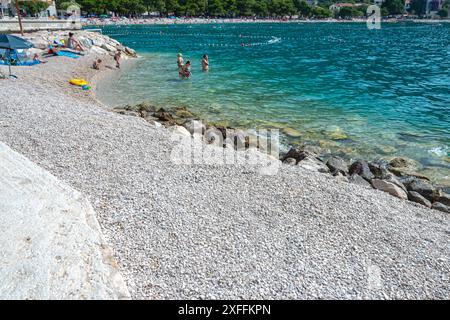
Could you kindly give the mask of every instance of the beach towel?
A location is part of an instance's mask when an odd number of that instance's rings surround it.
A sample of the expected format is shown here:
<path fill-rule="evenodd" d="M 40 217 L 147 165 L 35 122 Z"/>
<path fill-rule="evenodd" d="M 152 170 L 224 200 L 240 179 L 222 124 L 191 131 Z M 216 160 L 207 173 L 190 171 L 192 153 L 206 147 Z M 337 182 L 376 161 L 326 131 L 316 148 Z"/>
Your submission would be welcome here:
<path fill-rule="evenodd" d="M 61 56 L 63 56 L 75 59 L 79 59 L 81 57 L 78 55 L 70 52 L 60 51 L 56 53 L 56 55 Z"/>

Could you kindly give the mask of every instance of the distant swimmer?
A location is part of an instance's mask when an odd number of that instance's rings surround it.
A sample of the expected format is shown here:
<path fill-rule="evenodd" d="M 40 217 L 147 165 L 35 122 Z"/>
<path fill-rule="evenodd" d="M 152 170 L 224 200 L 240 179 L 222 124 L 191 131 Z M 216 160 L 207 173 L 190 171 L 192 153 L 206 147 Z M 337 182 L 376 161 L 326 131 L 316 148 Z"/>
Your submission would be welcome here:
<path fill-rule="evenodd" d="M 205 55 L 207 54 L 203 55 L 202 64 L 202 70 L 204 71 L 208 71 L 209 69 L 209 59 L 207 55 Z"/>

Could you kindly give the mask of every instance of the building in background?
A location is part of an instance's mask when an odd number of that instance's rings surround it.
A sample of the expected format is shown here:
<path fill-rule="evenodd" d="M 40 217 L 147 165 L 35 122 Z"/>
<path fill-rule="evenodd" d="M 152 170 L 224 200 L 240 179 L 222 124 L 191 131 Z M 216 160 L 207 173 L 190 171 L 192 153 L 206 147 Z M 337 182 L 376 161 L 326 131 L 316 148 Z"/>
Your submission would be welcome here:
<path fill-rule="evenodd" d="M 0 18 L 11 15 L 10 14 L 10 6 L 11 0 L 0 0 Z"/>
<path fill-rule="evenodd" d="M 0 17 L 15 16 L 17 16 L 16 8 L 12 0 L 0 0 Z M 40 18 L 41 17 L 48 17 L 55 16 L 57 15 L 56 4 L 54 0 L 38 0 L 47 4 L 48 5 L 46 9 L 39 13 Z"/>

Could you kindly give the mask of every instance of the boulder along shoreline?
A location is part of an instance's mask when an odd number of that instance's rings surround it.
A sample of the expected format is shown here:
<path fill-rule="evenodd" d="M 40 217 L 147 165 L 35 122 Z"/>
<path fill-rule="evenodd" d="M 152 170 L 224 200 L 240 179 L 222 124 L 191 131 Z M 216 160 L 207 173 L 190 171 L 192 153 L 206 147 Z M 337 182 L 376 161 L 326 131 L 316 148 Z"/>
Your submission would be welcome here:
<path fill-rule="evenodd" d="M 280 160 L 287 165 L 296 165 L 306 169 L 332 175 L 345 182 L 354 183 L 365 187 L 377 189 L 388 193 L 393 196 L 414 202 L 433 209 L 450 213 L 450 187 L 433 185 L 428 177 L 414 171 L 417 165 L 414 160 L 401 157 L 394 157 L 389 161 L 380 159 L 375 161 L 357 160 L 350 163 L 341 157 L 328 153 L 322 153 L 320 147 L 309 145 L 291 146 L 289 151 L 281 156 Z M 136 105 L 127 105 L 123 107 L 113 107 L 113 111 L 122 115 L 140 117 L 154 125 L 158 123 L 166 127 L 185 128 L 189 134 L 199 133 L 203 135 L 207 143 L 213 144 L 216 132 L 220 132 L 224 141 L 228 138 L 232 138 L 234 147 L 241 145 L 247 149 L 251 147 L 250 138 L 258 139 L 244 130 L 221 125 L 216 122 L 210 123 L 202 123 L 200 117 L 190 111 L 185 107 L 181 107 L 168 109 L 156 107 L 147 101 Z M 257 144 L 258 149 L 264 150 Z M 225 141 L 223 147 L 227 147 Z"/>

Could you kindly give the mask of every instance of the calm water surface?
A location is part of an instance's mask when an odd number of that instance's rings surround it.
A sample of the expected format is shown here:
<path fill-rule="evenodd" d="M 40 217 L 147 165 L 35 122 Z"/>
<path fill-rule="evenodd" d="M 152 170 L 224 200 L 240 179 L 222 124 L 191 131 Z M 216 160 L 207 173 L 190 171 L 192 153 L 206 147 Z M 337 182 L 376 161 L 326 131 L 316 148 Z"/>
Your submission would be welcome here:
<path fill-rule="evenodd" d="M 186 106 L 199 113 L 208 121 L 223 121 L 234 127 L 249 127 L 280 128 L 286 133 L 283 138 L 285 143 L 309 142 L 353 158 L 361 157 L 371 159 L 404 156 L 417 160 L 421 165 L 420 171 L 432 177 L 437 182 L 450 185 L 450 24 L 383 24 L 381 30 L 368 30 L 364 24 L 231 24 L 151 26 L 113 26 L 103 28 L 104 33 L 137 50 L 143 58 L 128 71 L 99 85 L 98 98 L 112 105 L 120 105 L 150 101 L 159 106 Z M 192 79 L 179 81 L 176 63 L 176 52 L 182 52 L 185 60 L 192 60 Z M 211 67 L 208 73 L 201 72 L 201 58 L 204 53 L 209 54 Z"/>

